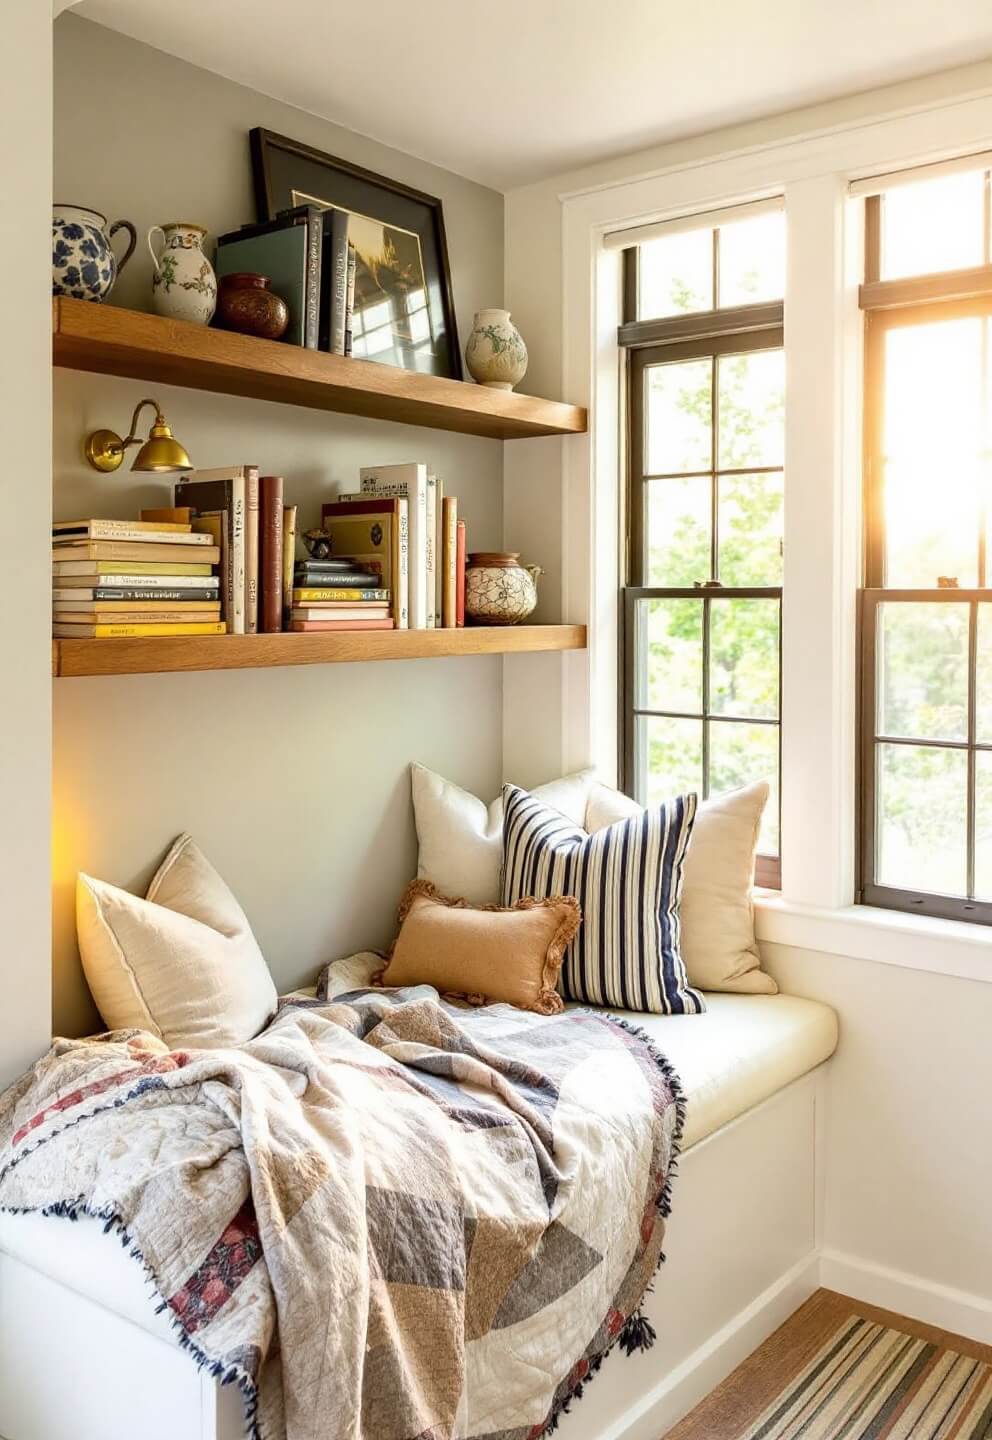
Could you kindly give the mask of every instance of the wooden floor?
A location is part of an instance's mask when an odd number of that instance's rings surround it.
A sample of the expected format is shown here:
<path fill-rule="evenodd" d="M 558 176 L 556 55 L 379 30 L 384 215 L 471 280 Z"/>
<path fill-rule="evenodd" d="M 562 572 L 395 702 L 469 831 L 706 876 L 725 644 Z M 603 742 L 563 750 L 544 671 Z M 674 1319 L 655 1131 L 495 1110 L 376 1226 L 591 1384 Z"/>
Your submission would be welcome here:
<path fill-rule="evenodd" d="M 738 1440 L 822 1346 L 825 1340 L 847 1316 L 860 1316 L 992 1364 L 992 1347 L 820 1289 L 716 1389 L 667 1434 L 663 1440 Z"/>

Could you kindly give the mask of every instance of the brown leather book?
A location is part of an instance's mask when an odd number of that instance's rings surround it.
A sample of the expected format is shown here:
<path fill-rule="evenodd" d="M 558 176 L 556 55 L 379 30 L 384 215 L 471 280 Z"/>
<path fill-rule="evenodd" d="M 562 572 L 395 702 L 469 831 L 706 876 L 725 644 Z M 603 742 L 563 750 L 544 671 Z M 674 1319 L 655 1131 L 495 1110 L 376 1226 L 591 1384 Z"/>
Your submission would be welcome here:
<path fill-rule="evenodd" d="M 264 633 L 279 633 L 283 626 L 283 528 L 284 522 L 283 477 L 266 475 L 259 478 L 259 580 L 258 629 Z"/>

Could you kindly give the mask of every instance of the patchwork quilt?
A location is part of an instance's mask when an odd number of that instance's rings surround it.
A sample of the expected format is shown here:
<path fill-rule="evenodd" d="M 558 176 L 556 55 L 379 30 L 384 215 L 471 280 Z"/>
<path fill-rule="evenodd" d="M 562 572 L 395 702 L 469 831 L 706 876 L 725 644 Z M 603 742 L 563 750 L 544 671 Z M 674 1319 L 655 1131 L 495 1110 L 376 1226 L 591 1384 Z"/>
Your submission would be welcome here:
<path fill-rule="evenodd" d="M 62 1041 L 0 1099 L 0 1209 L 102 1217 L 145 1268 L 185 1348 L 219 1379 L 244 1391 L 247 1435 L 263 1440 L 533 1440 L 566 1408 L 616 1341 L 629 1351 L 650 1342 L 652 1332 L 637 1310 L 658 1263 L 683 1112 L 677 1079 L 646 1038 L 601 1012 L 578 1011 L 547 1017 L 499 1005 L 471 1011 L 443 1001 L 428 986 L 388 991 L 366 988 L 379 958 L 367 955 L 328 969 L 315 998 L 287 997 L 263 1034 L 238 1049 L 171 1051 L 146 1032 L 116 1032 L 94 1040 Z"/>

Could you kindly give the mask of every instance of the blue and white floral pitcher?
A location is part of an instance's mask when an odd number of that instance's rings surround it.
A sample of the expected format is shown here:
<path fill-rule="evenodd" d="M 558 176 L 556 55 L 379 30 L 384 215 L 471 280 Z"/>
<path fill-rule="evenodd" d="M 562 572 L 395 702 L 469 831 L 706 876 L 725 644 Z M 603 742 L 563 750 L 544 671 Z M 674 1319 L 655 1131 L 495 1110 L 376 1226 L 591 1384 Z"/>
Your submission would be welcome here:
<path fill-rule="evenodd" d="M 107 229 L 106 217 L 91 209 L 68 205 L 55 205 L 53 209 L 53 294 L 100 302 L 110 293 L 118 274 L 130 258 L 135 248 L 137 237 L 134 225 L 128 220 L 117 220 Z M 118 230 L 125 230 L 130 237 L 124 256 L 118 261 L 109 242 Z"/>

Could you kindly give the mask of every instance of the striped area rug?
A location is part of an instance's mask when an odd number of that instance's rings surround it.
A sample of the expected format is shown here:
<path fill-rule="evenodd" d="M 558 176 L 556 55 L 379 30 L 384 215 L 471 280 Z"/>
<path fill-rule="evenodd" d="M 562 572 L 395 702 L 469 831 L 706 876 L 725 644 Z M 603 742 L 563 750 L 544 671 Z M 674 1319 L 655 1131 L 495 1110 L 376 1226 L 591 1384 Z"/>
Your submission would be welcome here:
<path fill-rule="evenodd" d="M 741 1440 L 870 1440 L 992 1440 L 992 1366 L 949 1349 L 853 1315 L 842 1322 L 810 1362 L 742 1436 Z"/>

